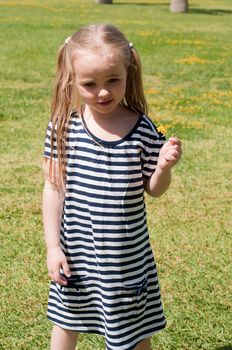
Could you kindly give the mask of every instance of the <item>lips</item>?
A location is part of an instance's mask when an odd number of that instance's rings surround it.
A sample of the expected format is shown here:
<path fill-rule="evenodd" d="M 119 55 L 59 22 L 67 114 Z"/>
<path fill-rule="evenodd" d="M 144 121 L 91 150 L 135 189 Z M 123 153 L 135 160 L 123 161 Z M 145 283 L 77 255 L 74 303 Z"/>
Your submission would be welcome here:
<path fill-rule="evenodd" d="M 99 105 L 103 106 L 107 106 L 114 100 L 110 99 L 112 100 L 102 101 L 97 102 Z"/>

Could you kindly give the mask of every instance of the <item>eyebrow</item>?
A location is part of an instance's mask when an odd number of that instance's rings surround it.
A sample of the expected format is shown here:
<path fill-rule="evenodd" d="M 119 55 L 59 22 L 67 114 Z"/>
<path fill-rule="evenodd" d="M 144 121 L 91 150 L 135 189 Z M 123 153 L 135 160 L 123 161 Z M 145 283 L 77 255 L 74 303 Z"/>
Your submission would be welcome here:
<path fill-rule="evenodd" d="M 97 79 L 91 78 L 85 77 L 87 78 L 83 77 L 85 78 L 80 78 L 78 79 L 80 83 L 86 83 L 93 82 L 97 81 Z M 114 74 L 112 75 L 108 75 L 110 76 L 106 77 L 106 80 L 117 78 L 118 78 L 122 75 L 118 74 Z"/>
<path fill-rule="evenodd" d="M 78 80 L 82 83 L 86 83 L 95 81 L 95 79 L 89 79 L 91 78 L 87 79 L 89 78 L 85 78 Z"/>

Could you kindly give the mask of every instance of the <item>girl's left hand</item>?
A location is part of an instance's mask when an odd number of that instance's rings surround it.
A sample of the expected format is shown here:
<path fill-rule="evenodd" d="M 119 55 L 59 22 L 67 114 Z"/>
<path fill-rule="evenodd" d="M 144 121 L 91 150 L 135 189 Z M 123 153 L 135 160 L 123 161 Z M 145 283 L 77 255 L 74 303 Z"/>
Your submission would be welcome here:
<path fill-rule="evenodd" d="M 161 169 L 171 168 L 172 167 L 180 160 L 182 152 L 181 145 L 181 141 L 177 138 L 175 137 L 171 137 L 163 146 L 160 151 L 157 166 Z"/>

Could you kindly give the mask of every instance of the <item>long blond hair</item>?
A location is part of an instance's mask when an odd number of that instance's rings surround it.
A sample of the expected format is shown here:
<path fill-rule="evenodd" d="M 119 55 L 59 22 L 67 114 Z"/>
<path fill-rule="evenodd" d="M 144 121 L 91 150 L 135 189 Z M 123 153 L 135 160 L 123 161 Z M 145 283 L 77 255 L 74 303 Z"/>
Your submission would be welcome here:
<path fill-rule="evenodd" d="M 109 46 L 117 52 L 121 57 L 123 63 L 127 70 L 127 77 L 126 90 L 124 98 L 121 102 L 122 105 L 139 114 L 147 114 L 147 105 L 143 89 L 141 66 L 141 62 L 137 51 L 121 32 L 114 26 L 106 24 L 92 24 L 81 28 L 77 31 L 69 38 L 61 46 L 58 52 L 57 63 L 57 72 L 51 108 L 51 120 L 52 124 L 51 137 L 51 160 L 52 158 L 54 133 L 56 133 L 57 150 L 61 182 L 64 186 L 66 160 L 65 151 L 66 132 L 71 114 L 73 110 L 81 111 L 81 102 L 75 86 L 75 71 L 73 67 L 74 61 L 78 55 L 78 50 L 87 51 L 97 51 L 103 46 Z M 49 176 L 52 182 L 54 178 L 52 162 L 50 162 Z"/>

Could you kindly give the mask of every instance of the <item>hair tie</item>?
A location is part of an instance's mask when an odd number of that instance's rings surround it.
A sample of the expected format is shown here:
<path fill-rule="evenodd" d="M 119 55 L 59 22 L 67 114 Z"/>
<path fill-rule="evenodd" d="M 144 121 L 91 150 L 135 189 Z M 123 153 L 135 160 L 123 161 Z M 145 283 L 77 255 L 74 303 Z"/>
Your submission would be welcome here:
<path fill-rule="evenodd" d="M 129 48 L 132 49 L 134 47 L 132 42 L 129 42 Z"/>
<path fill-rule="evenodd" d="M 71 36 L 70 36 L 66 38 L 64 42 L 66 45 L 67 45 L 71 38 Z"/>

